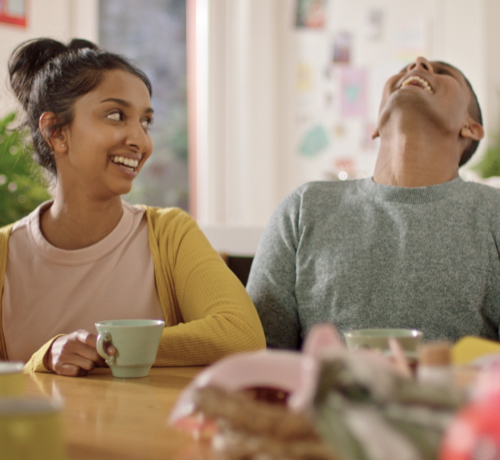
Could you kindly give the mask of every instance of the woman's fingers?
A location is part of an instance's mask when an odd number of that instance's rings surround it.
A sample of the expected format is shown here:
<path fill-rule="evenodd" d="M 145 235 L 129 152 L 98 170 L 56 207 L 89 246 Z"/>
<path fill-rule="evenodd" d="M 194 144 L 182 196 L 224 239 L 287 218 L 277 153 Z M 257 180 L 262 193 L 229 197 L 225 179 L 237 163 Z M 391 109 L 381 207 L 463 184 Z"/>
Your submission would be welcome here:
<path fill-rule="evenodd" d="M 107 354 L 111 356 L 113 356 L 117 351 L 115 347 L 111 344 L 109 344 L 106 349 Z"/>
<path fill-rule="evenodd" d="M 95 335 L 83 330 L 79 330 L 55 340 L 49 352 L 48 360 L 49 368 L 59 374 L 71 376 L 78 376 L 85 375 L 97 365 L 102 364 L 102 359 L 98 354 L 95 345 L 96 339 Z"/>
<path fill-rule="evenodd" d="M 87 371 L 73 364 L 64 364 L 56 366 L 55 372 L 60 375 L 71 376 L 75 377 L 78 376 L 83 376 L 87 375 Z"/>
<path fill-rule="evenodd" d="M 97 336 L 85 330 L 77 330 L 76 334 L 79 340 L 86 345 L 95 349 L 96 347 L 97 340 Z"/>
<path fill-rule="evenodd" d="M 81 341 L 93 348 L 96 349 L 97 341 L 97 336 L 94 334 L 82 330 L 79 336 Z M 107 342 L 103 342 L 106 344 L 105 349 L 108 355 L 113 356 L 116 352 L 117 351 L 115 347 L 111 344 Z"/>
<path fill-rule="evenodd" d="M 77 331 L 79 340 L 84 343 L 92 349 L 96 350 L 97 342 L 97 335 L 91 333 L 87 331 L 81 330 L 82 331 Z M 105 342 L 105 348 L 104 346 L 106 352 L 109 356 L 113 356 L 117 351 L 115 347 L 111 344 Z M 97 358 L 95 359 L 96 367 L 107 367 L 104 358 L 99 355 L 96 351 Z"/>
<path fill-rule="evenodd" d="M 76 336 L 83 346 L 84 347 L 78 347 L 78 352 L 83 356 L 92 361 L 97 362 L 100 358 L 96 348 L 96 343 L 97 339 L 96 335 L 84 330 L 76 331 Z"/>

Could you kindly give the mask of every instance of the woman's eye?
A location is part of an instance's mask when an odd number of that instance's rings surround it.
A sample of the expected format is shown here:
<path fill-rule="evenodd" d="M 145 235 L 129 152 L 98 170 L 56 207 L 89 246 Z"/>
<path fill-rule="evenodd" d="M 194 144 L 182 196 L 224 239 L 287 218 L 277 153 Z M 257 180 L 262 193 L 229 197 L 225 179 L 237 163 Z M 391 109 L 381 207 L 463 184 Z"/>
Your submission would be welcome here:
<path fill-rule="evenodd" d="M 114 112 L 109 114 L 108 113 L 107 118 L 108 118 L 115 121 L 120 121 L 124 118 L 123 117 L 121 112 Z"/>

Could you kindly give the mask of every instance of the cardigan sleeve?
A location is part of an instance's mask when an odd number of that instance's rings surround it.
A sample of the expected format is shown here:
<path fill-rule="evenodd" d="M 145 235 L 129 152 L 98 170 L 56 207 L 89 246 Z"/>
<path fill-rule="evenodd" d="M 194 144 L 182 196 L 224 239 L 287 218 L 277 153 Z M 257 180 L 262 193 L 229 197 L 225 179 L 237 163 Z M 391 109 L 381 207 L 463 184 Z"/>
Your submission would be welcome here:
<path fill-rule="evenodd" d="M 14 224 L 11 224 L 0 229 L 0 360 L 8 360 L 5 338 L 3 334 L 2 311 L 2 302 L 7 262 L 8 250 L 8 241 L 11 230 Z"/>
<path fill-rule="evenodd" d="M 49 350 L 53 342 L 58 338 L 65 335 L 63 334 L 59 334 L 47 342 L 39 349 L 33 354 L 29 360 L 25 365 L 23 369 L 24 373 L 40 372 L 51 373 L 52 371 L 45 367 L 44 360 L 46 354 Z"/>
<path fill-rule="evenodd" d="M 209 364 L 231 353 L 256 350 L 265 348 L 265 340 L 262 326 L 255 308 L 243 285 L 227 266 L 220 256 L 212 247 L 194 220 L 184 211 L 174 208 L 162 210 L 148 208 L 148 219 L 150 227 L 150 246 L 155 266 L 155 275 L 158 292 L 166 321 L 155 366 L 188 366 Z"/>

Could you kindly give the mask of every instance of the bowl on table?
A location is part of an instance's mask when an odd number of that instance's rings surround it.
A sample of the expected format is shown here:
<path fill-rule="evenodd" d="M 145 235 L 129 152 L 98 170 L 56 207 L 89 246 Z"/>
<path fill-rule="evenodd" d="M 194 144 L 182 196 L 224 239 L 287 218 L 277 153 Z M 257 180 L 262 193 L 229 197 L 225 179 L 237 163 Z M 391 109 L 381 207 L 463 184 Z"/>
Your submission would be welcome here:
<path fill-rule="evenodd" d="M 347 348 L 352 350 L 361 349 L 367 349 L 378 350 L 385 354 L 392 355 L 390 339 L 393 338 L 397 341 L 405 355 L 410 366 L 414 369 L 418 362 L 418 351 L 423 338 L 423 334 L 420 330 L 412 329 L 382 328 L 375 328 L 371 329 L 361 329 L 348 331 L 343 334 L 346 342 Z"/>

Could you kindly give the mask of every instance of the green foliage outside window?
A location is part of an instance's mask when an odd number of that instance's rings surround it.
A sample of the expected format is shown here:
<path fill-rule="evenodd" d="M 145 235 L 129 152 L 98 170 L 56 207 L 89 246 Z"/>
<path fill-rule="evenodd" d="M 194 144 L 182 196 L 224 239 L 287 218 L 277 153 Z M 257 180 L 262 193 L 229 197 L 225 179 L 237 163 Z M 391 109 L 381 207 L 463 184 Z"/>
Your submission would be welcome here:
<path fill-rule="evenodd" d="M 15 113 L 12 113 L 0 120 L 0 227 L 18 220 L 28 214 L 40 204 L 50 198 L 44 186 L 44 177 L 41 168 L 35 164 L 32 158 L 32 148 L 30 143 L 26 141 L 26 132 L 15 130 L 9 128 L 15 118 Z"/>
<path fill-rule="evenodd" d="M 500 176 L 500 135 L 496 142 L 491 145 L 489 145 L 486 151 L 478 163 L 474 165 L 471 169 L 477 173 L 478 173 L 481 178 L 485 179 L 491 177 Z"/>
<path fill-rule="evenodd" d="M 496 142 L 496 143 L 488 148 L 480 160 L 471 169 L 476 172 L 484 179 L 491 177 L 500 176 L 500 142 Z"/>

